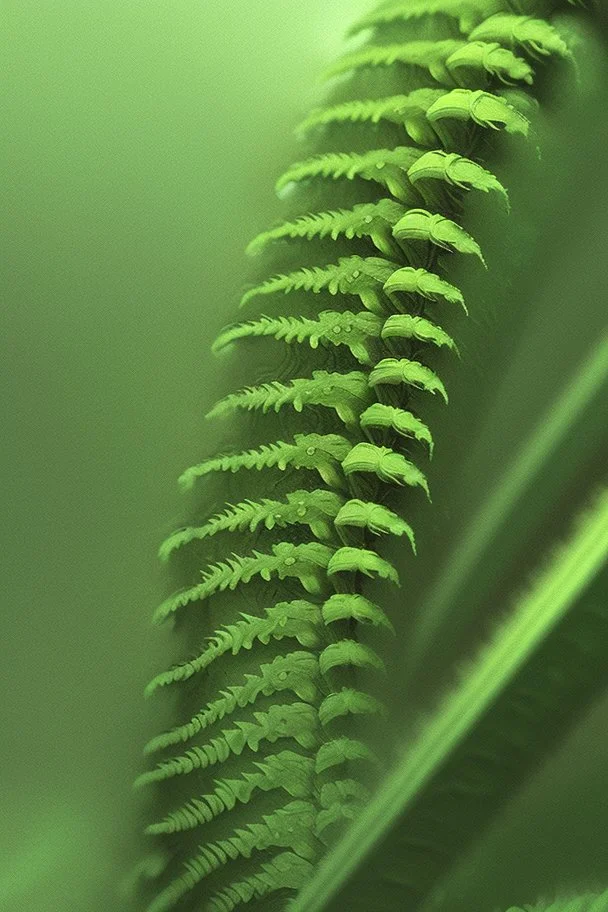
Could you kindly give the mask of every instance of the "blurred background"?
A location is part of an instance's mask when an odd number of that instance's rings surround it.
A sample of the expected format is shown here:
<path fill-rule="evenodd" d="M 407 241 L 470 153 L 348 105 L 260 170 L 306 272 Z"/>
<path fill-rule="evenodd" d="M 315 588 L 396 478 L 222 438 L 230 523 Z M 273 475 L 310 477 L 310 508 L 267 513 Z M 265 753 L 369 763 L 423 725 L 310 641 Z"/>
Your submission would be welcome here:
<path fill-rule="evenodd" d="M 155 554 L 159 543 L 183 518 L 175 480 L 184 467 L 197 460 L 206 429 L 201 418 L 216 381 L 208 346 L 219 328 L 231 318 L 246 277 L 243 246 L 278 213 L 271 186 L 295 148 L 290 131 L 322 94 L 315 75 L 339 52 L 345 26 L 371 5 L 367 0 L 265 0 L 254 3 L 232 0 L 101 0 L 1 0 L 0 25 L 3 70 L 1 328 L 2 491 L 3 635 L 0 648 L 2 824 L 0 828 L 0 909 L 40 911 L 131 908 L 116 892 L 140 854 L 141 812 L 131 791 L 145 740 L 163 725 L 158 704 L 143 702 L 143 686 L 174 652 L 170 631 L 152 629 L 148 620 L 165 586 Z M 463 874 L 459 899 L 469 909 L 501 902 L 513 877 L 523 878 L 532 894 L 559 879 L 568 858 L 575 878 L 606 874 L 600 830 L 606 819 L 605 774 L 607 706 L 597 708 L 499 825 L 481 857 Z M 597 316 L 606 275 L 601 264 L 606 228 L 606 176 L 600 165 L 607 131 L 596 133 L 589 156 L 580 155 L 591 141 L 578 125 L 548 156 L 568 153 L 583 200 L 575 229 L 582 247 L 562 273 L 571 283 L 562 318 L 576 320 L 578 278 L 587 273 L 585 230 L 598 265 L 583 293 Z M 564 218 L 571 212 L 572 188 L 555 188 L 555 203 Z M 546 352 L 558 375 L 563 350 Z M 540 255 L 528 274 L 538 282 Z"/>
<path fill-rule="evenodd" d="M 144 741 L 162 725 L 160 703 L 145 704 L 141 691 L 151 676 L 168 662 L 171 634 L 149 627 L 150 614 L 165 591 L 155 549 L 183 515 L 175 478 L 199 456 L 213 371 L 209 343 L 232 313 L 244 281 L 244 245 L 277 211 L 271 187 L 293 144 L 290 132 L 320 90 L 313 77 L 338 51 L 344 26 L 366 3 L 317 0 L 246 3 L 241 0 L 101 0 L 1 0 L 2 115 L 1 393 L 3 634 L 0 647 L 2 824 L 0 828 L 0 910 L 107 910 L 117 883 L 141 849 L 134 841 L 141 824 L 131 791 Z"/>

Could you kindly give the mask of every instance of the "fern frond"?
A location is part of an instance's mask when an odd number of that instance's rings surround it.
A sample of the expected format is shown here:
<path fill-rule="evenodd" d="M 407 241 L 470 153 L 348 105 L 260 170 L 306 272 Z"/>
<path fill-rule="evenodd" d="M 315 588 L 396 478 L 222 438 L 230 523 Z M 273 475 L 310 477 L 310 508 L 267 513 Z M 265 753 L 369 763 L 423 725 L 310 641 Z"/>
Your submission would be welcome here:
<path fill-rule="evenodd" d="M 426 112 L 446 93 L 441 89 L 419 88 L 406 95 L 398 95 L 377 99 L 357 100 L 315 110 L 298 126 L 297 132 L 305 134 L 316 128 L 337 124 L 350 123 L 370 123 L 374 124 L 385 121 L 403 126 L 408 136 L 421 147 L 435 145 L 437 135 L 427 121 Z"/>
<path fill-rule="evenodd" d="M 422 268 L 417 268 L 406 266 L 395 271 L 384 285 L 385 293 L 394 294 L 398 292 L 419 295 L 431 301 L 446 301 L 451 304 L 460 304 L 467 314 L 467 309 L 462 294 L 460 290 L 434 273 Z M 415 220 L 411 218 L 404 227 L 405 231 L 413 231 L 414 224 L 418 222 L 418 209 Z M 426 221 L 421 219 L 421 225 Z M 435 232 L 434 237 L 440 236 Z M 412 238 L 411 232 L 408 239 Z M 406 238 L 406 234 L 401 235 Z"/>
<path fill-rule="evenodd" d="M 329 695 L 324 699 L 319 708 L 319 720 L 322 727 L 326 727 L 337 718 L 350 715 L 385 715 L 386 709 L 382 703 L 370 695 L 356 689 L 343 687 L 340 691 Z M 351 780 L 358 789 L 360 795 L 363 790 L 357 781 Z M 329 783 L 330 787 L 336 783 Z"/>
<path fill-rule="evenodd" d="M 382 447 L 366 443 L 358 443 L 350 452 L 342 464 L 346 476 L 355 473 L 367 473 L 374 474 L 382 481 L 398 485 L 419 486 L 429 495 L 428 485 L 422 472 L 412 463 L 388 447 Z"/>
<path fill-rule="evenodd" d="M 381 334 L 381 339 L 394 338 L 400 338 L 434 344 L 439 347 L 446 347 L 452 350 L 456 350 L 456 345 L 453 339 L 440 327 L 425 318 L 408 314 L 398 314 L 390 317 L 384 324 Z"/>
<path fill-rule="evenodd" d="M 316 647 L 320 642 L 319 628 L 322 622 L 319 606 L 304 600 L 295 600 L 290 602 L 281 602 L 265 609 L 265 615 L 261 617 L 241 613 L 242 619 L 217 631 L 206 647 L 198 656 L 159 674 L 148 685 L 145 692 L 147 697 L 158 688 L 183 681 L 204 670 L 220 657 L 228 653 L 235 656 L 242 650 L 250 650 L 256 642 L 266 645 L 272 640 L 280 640 L 284 638 L 296 639 L 300 645 L 310 648 Z"/>
<path fill-rule="evenodd" d="M 283 472 L 288 468 L 316 470 L 327 485 L 336 488 L 341 488 L 341 480 L 336 470 L 336 466 L 351 448 L 350 442 L 344 437 L 334 434 L 321 435 L 313 434 L 295 434 L 293 444 L 281 441 L 237 454 L 219 456 L 211 458 L 186 470 L 178 481 L 184 489 L 190 489 L 198 478 L 214 472 L 236 472 L 241 469 L 258 470 L 275 467 Z"/>
<path fill-rule="evenodd" d="M 485 266 L 485 262 L 478 243 L 462 227 L 452 220 L 437 213 L 433 214 L 423 209 L 411 209 L 396 223 L 393 229 L 393 234 L 396 239 L 403 241 L 421 240 L 432 244 L 447 251 L 476 255 Z"/>
<path fill-rule="evenodd" d="M 495 77 L 508 84 L 520 82 L 531 84 L 533 80 L 533 72 L 530 65 L 511 51 L 494 42 L 470 41 L 446 39 L 438 41 L 419 40 L 398 44 L 370 46 L 347 55 L 339 60 L 325 72 L 326 78 L 369 67 L 389 67 L 397 63 L 426 69 L 434 80 L 451 88 L 456 84 L 466 88 L 467 72 L 473 72 L 476 80 L 483 77 Z"/>
<path fill-rule="evenodd" d="M 337 593 L 329 598 L 322 606 L 322 616 L 326 625 L 345 620 L 352 621 L 365 625 L 387 629 L 395 634 L 394 627 L 381 607 L 359 594 L 345 593 Z"/>
<path fill-rule="evenodd" d="M 380 766 L 379 760 L 372 750 L 360 740 L 342 737 L 323 743 L 317 753 L 315 767 L 317 774 L 322 773 L 329 769 L 356 761 L 367 761 L 375 766 Z"/>
<path fill-rule="evenodd" d="M 320 594 L 324 589 L 324 575 L 319 571 L 326 570 L 334 550 L 318 542 L 310 542 L 297 545 L 289 542 L 282 542 L 272 546 L 272 555 L 253 551 L 252 556 L 235 555 L 226 561 L 213 565 L 203 572 L 203 583 L 181 591 L 171 596 L 160 605 L 154 616 L 154 621 L 159 624 L 181 608 L 193 602 L 206 600 L 216 593 L 229 589 L 234 590 L 238 585 L 247 583 L 256 575 L 267 581 L 275 576 L 280 580 L 287 578 L 297 578 L 308 593 Z"/>
<path fill-rule="evenodd" d="M 555 27 L 547 21 L 513 13 L 498 12 L 477 25 L 468 38 L 473 41 L 498 42 L 511 48 L 520 47 L 534 57 L 540 58 L 553 55 L 566 59 L 572 59 L 572 54 L 566 43 L 561 37 Z"/>
<path fill-rule="evenodd" d="M 373 534 L 378 535 L 389 534 L 398 536 L 407 535 L 415 554 L 415 539 L 413 529 L 399 515 L 382 505 L 371 502 L 365 502 L 359 499 L 351 499 L 343 505 L 335 518 L 335 527 L 356 527 L 369 530 Z"/>
<path fill-rule="evenodd" d="M 420 807 L 485 796 L 489 785 L 470 776 L 470 758 L 485 771 L 499 753 L 490 733 L 485 742 L 479 738 L 481 713 L 497 711 L 480 684 L 497 694 L 550 630 L 581 578 L 588 579 L 605 544 L 605 527 L 595 523 L 596 544 L 587 536 L 577 564 L 568 559 L 541 596 L 521 610 L 520 623 L 508 624 L 406 751 L 397 751 L 398 769 L 372 795 L 362 780 L 379 761 L 367 742 L 386 708 L 361 683 L 386 667 L 377 644 L 381 628 L 396 633 L 384 609 L 361 593 L 369 589 L 385 592 L 384 580 L 399 586 L 398 567 L 385 557 L 386 536 L 406 537 L 415 551 L 415 534 L 396 506 L 396 488 L 421 488 L 430 499 L 426 475 L 407 457 L 412 441 L 424 443 L 432 456 L 433 438 L 423 418 L 401 406 L 430 404 L 417 390 L 447 398 L 446 387 L 430 365 L 458 346 L 435 311 L 456 304 L 467 312 L 462 292 L 448 281 L 454 253 L 473 254 L 485 264 L 479 243 L 466 230 L 464 198 L 470 190 L 508 195 L 485 161 L 495 144 L 488 130 L 527 135 L 536 110 L 530 93 L 536 58 L 572 59 L 556 16 L 555 25 L 521 13 L 540 14 L 539 0 L 517 0 L 511 13 L 501 0 L 392 0 L 382 3 L 351 30 L 378 29 L 367 45 L 341 59 L 327 74 L 356 77 L 337 96 L 352 98 L 314 111 L 298 129 L 301 134 L 328 127 L 321 146 L 287 169 L 277 182 L 278 195 L 289 198 L 289 219 L 257 235 L 247 249 L 254 255 L 277 243 L 280 271 L 244 290 L 241 306 L 270 299 L 269 313 L 225 327 L 212 347 L 216 353 L 242 339 L 267 338 L 302 347 L 288 352 L 257 344 L 257 355 L 270 354 L 249 387 L 232 391 L 212 407 L 209 417 L 294 408 L 304 432 L 239 452 L 217 453 L 186 469 L 179 482 L 187 490 L 202 476 L 270 469 L 252 489 L 169 536 L 159 550 L 163 559 L 191 543 L 185 566 L 220 532 L 244 538 L 232 554 L 211 548 L 198 582 L 169 597 L 155 612 L 159 622 L 189 605 L 229 610 L 219 629 L 207 610 L 184 612 L 186 633 L 207 636 L 176 665 L 154 676 L 145 693 L 202 675 L 182 689 L 185 708 L 176 723 L 147 742 L 145 753 L 163 752 L 156 767 L 138 778 L 137 785 L 166 781 L 164 810 L 146 831 L 168 845 L 158 893 L 147 912 L 168 912 L 173 906 L 210 912 L 238 912 L 246 903 L 316 912 L 349 875 L 354 861 L 402 807 L 420 799 Z M 427 878 L 439 853 L 430 831 L 422 831 L 414 814 L 406 837 L 397 904 L 409 908 L 408 891 Z M 416 584 L 407 598 L 423 597 L 407 638 L 402 674 L 408 674 L 440 613 Z M 335 829 L 348 823 L 346 864 L 331 868 L 343 849 L 340 841 L 323 868 L 315 868 Z M 535 684 L 521 679 L 513 700 L 534 698 Z M 572 652 L 588 650 L 587 634 L 574 633 Z M 365 202 L 337 209 L 358 187 Z M 304 433 L 317 425 L 330 430 L 346 424 L 345 433 Z M 359 625 L 374 626 L 372 649 Z M 451 564 L 449 559 L 436 567 L 440 582 Z M 279 601 L 300 590 L 311 598 Z M 353 912 L 366 898 L 342 903 Z M 309 191 L 309 212 L 297 206 Z M 257 422 L 245 422 L 246 440 Z M 293 908 L 288 895 L 300 889 Z"/>
<path fill-rule="evenodd" d="M 397 147 L 393 149 L 375 149 L 362 153 L 324 153 L 302 162 L 295 163 L 277 180 L 276 189 L 279 193 L 291 183 L 297 183 L 317 177 L 353 180 L 357 178 L 378 183 L 397 199 L 403 202 L 412 202 L 418 197 L 412 191 L 407 174 L 408 170 L 422 154 L 422 150 L 415 147 Z"/>
<path fill-rule="evenodd" d="M 228 839 L 200 846 L 197 854 L 184 863 L 186 871 L 174 880 L 170 884 L 148 909 L 147 912 L 164 912 L 172 907 L 206 877 L 229 861 L 240 857 L 249 858 L 253 852 L 275 847 L 296 847 L 300 850 L 296 857 L 302 860 L 302 856 L 315 857 L 315 848 L 312 832 L 314 817 L 314 808 L 312 804 L 300 801 L 291 803 L 269 815 L 264 815 L 264 824 L 249 824 L 246 829 L 239 829 Z M 256 898 L 264 894 L 255 892 L 255 880 L 251 887 L 251 898 Z M 243 895 L 237 892 L 239 903 L 243 901 Z M 233 884 L 229 889 L 236 890 Z M 247 883 L 254 879 L 249 877 Z"/>
<path fill-rule="evenodd" d="M 427 445 L 431 456 L 433 452 L 433 440 L 430 430 L 423 422 L 409 411 L 379 403 L 375 403 L 371 406 L 361 415 L 360 424 L 363 429 L 379 428 L 393 430 L 401 436 L 423 442 Z"/>
<path fill-rule="evenodd" d="M 251 255 L 260 253 L 269 243 L 275 240 L 305 238 L 309 240 L 328 238 L 335 240 L 342 236 L 348 239 L 357 238 L 369 238 L 376 248 L 384 255 L 390 257 L 395 255 L 396 251 L 391 239 L 391 229 L 403 214 L 405 210 L 401 204 L 388 198 L 384 198 L 375 203 L 363 203 L 355 205 L 352 209 L 344 209 L 308 214 L 262 233 L 252 240 L 246 251 Z"/>
<path fill-rule="evenodd" d="M 470 121 L 485 128 L 497 131 L 502 130 L 510 134 L 521 134 L 527 137 L 530 123 L 527 117 L 519 111 L 503 97 L 480 90 L 458 88 L 442 95 L 429 106 L 426 113 L 427 120 L 432 124 L 451 119 L 462 121 Z"/>
<path fill-rule="evenodd" d="M 372 648 L 353 639 L 345 639 L 331 644 L 324 649 L 319 658 L 319 665 L 320 671 L 324 675 L 334 668 L 341 667 L 369 668 L 380 671 L 385 671 L 385 665 L 378 655 Z"/>
<path fill-rule="evenodd" d="M 379 337 L 383 321 L 376 314 L 365 311 L 354 313 L 348 310 L 343 312 L 321 311 L 317 320 L 312 319 L 280 316 L 275 318 L 263 316 L 259 320 L 238 324 L 225 330 L 215 342 L 213 348 L 216 352 L 240 339 L 249 337 L 270 336 L 290 344 L 307 342 L 312 349 L 317 349 L 320 343 L 324 346 L 334 345 L 347 347 L 358 362 L 366 365 L 370 363 L 369 341 Z M 375 291 L 363 292 L 370 304 L 374 294 L 374 302 L 380 298 Z"/>
<path fill-rule="evenodd" d="M 474 189 L 484 192 L 496 191 L 500 193 L 508 206 L 508 197 L 507 192 L 503 186 L 492 173 L 470 159 L 455 153 L 438 150 L 425 152 L 408 171 L 408 177 L 413 185 L 417 186 L 420 181 L 440 181 L 458 189 L 468 191 Z"/>
<path fill-rule="evenodd" d="M 442 382 L 432 370 L 419 362 L 406 359 L 385 358 L 374 367 L 369 376 L 369 384 L 373 387 L 386 384 L 391 385 L 405 384 L 433 394 L 439 393 L 447 404 L 448 398 L 447 393 Z"/>
<path fill-rule="evenodd" d="M 223 691 L 220 698 L 209 703 L 188 722 L 154 738 L 143 748 L 146 754 L 157 752 L 170 746 L 188 741 L 207 728 L 236 710 L 256 701 L 260 695 L 266 696 L 284 691 L 292 691 L 300 700 L 310 703 L 315 701 L 318 691 L 317 686 L 318 682 L 319 662 L 316 656 L 309 652 L 299 651 L 278 656 L 270 663 L 261 664 L 259 675 L 245 674 L 246 683 L 229 687 Z"/>
<path fill-rule="evenodd" d="M 490 78 L 495 78 L 507 85 L 514 85 L 518 83 L 533 85 L 534 71 L 528 62 L 508 49 L 504 48 L 497 42 L 469 41 L 453 52 L 446 62 L 446 66 L 458 84 L 464 87 L 479 88 L 477 82 L 479 75 L 485 72 Z"/>
<path fill-rule="evenodd" d="M 316 709 L 307 703 L 296 702 L 283 705 L 275 704 L 266 712 L 253 712 L 255 722 L 238 721 L 235 728 L 222 731 L 221 735 L 212 739 L 206 744 L 192 748 L 182 755 L 160 763 L 156 768 L 141 775 L 134 784 L 138 787 L 178 776 L 188 775 L 195 770 L 202 770 L 224 762 L 232 755 L 240 755 L 245 748 L 257 751 L 261 742 L 273 743 L 280 738 L 294 739 L 301 747 L 311 749 L 317 745 L 318 718 Z"/>
<path fill-rule="evenodd" d="M 320 406 L 334 409 L 339 419 L 346 425 L 354 425 L 361 411 L 367 406 L 370 397 L 367 376 L 358 370 L 347 373 L 318 370 L 313 372 L 312 378 L 298 378 L 290 380 L 288 385 L 276 381 L 247 389 L 231 394 L 218 402 L 206 416 L 212 418 L 229 415 L 236 409 L 259 410 L 265 413 L 272 409 L 277 413 L 284 405 L 290 405 L 299 413 L 306 406 Z"/>
<path fill-rule="evenodd" d="M 427 16 L 442 15 L 457 20 L 461 32 L 468 33 L 480 20 L 497 12 L 504 8 L 500 0 L 407 0 L 407 2 L 394 3 L 387 5 L 382 5 L 355 23 L 348 32 L 349 35 L 355 35 L 366 29 L 378 27 L 396 22 L 407 21 Z"/>
<path fill-rule="evenodd" d="M 273 892 L 286 889 L 299 890 L 310 878 L 314 869 L 310 862 L 293 853 L 284 852 L 262 865 L 260 871 L 251 875 L 241 882 L 234 882 L 229 886 L 213 895 L 205 905 L 204 912 L 232 912 L 240 904 L 263 898 Z"/>
<path fill-rule="evenodd" d="M 372 578 L 387 579 L 399 586 L 399 578 L 395 567 L 388 561 L 382 558 L 373 550 L 345 546 L 337 550 L 328 563 L 327 572 L 329 576 L 344 572 L 353 573 L 360 573 L 365 576 Z"/>
<path fill-rule="evenodd" d="M 145 832 L 149 835 L 168 834 L 190 830 L 209 822 L 225 812 L 235 807 L 237 803 L 247 804 L 257 790 L 267 792 L 281 789 L 294 798 L 310 798 L 314 790 L 314 759 L 288 750 L 266 756 L 263 761 L 254 761 L 255 772 L 244 772 L 240 779 L 216 779 L 213 793 L 194 799 L 168 815 L 163 821 L 149 826 Z"/>
<path fill-rule="evenodd" d="M 350 294 L 359 296 L 365 308 L 376 313 L 383 313 L 384 309 L 381 292 L 384 284 L 398 266 L 392 261 L 377 257 L 340 257 L 337 263 L 322 267 L 304 268 L 288 274 L 275 276 L 250 290 L 242 298 L 241 307 L 257 296 L 282 292 L 286 294 L 295 291 L 311 291 L 315 293 L 326 291 L 332 295 L 343 294 Z"/>
<path fill-rule="evenodd" d="M 326 539 L 331 537 L 331 527 L 328 521 L 334 519 L 345 499 L 335 492 L 318 489 L 313 491 L 299 490 L 288 493 L 285 500 L 272 500 L 264 497 L 258 502 L 248 500 L 234 505 L 227 505 L 228 509 L 212 517 L 204 525 L 196 527 L 187 527 L 176 531 L 163 542 L 159 551 L 159 557 L 165 561 L 177 549 L 197 540 L 203 540 L 224 531 L 231 532 L 255 531 L 261 526 L 269 530 L 286 527 L 295 524 L 308 525 L 316 538 Z"/>

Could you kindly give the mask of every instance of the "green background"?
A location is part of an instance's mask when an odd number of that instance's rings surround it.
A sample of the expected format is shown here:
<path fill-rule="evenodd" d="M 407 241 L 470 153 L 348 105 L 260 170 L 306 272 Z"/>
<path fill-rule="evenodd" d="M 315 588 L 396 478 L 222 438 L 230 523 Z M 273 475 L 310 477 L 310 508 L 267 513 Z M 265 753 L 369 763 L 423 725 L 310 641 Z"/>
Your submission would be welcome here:
<path fill-rule="evenodd" d="M 0 829 L 0 908 L 32 910 L 106 909 L 118 880 L 141 850 L 133 838 L 141 823 L 131 790 L 144 741 L 161 726 L 160 704 L 145 704 L 141 691 L 151 676 L 168 662 L 170 635 L 149 627 L 149 618 L 164 589 L 155 549 L 181 516 L 176 476 L 200 454 L 204 408 L 213 371 L 208 345 L 232 312 L 245 278 L 244 244 L 277 213 L 270 187 L 294 147 L 290 131 L 320 92 L 315 74 L 338 52 L 344 26 L 366 3 L 280 0 L 251 3 L 211 0 L 100 0 L 2 0 L 0 18 L 2 69 L 2 350 L 0 361 L 2 407 L 3 631 L 0 648 L 2 825 Z"/>

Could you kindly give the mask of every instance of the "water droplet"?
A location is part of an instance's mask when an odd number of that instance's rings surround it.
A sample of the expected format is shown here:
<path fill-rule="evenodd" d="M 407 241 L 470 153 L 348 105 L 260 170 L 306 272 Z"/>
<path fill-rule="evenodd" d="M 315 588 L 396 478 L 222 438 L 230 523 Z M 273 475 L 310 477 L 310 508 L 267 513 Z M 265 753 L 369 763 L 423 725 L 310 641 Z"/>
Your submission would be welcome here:
<path fill-rule="evenodd" d="M 355 279 L 359 277 L 361 275 L 360 270 L 354 270 L 352 274 L 352 278 Z M 371 217 L 369 217 L 370 219 L 371 222 Z"/>
<path fill-rule="evenodd" d="M 315 454 L 315 447 L 311 446 L 309 447 L 308 447 L 306 451 L 307 455 L 311 456 Z"/>
<path fill-rule="evenodd" d="M 288 557 L 284 559 L 284 564 L 287 566 L 291 566 L 295 564 L 296 560 L 294 557 Z"/>
<path fill-rule="evenodd" d="M 364 223 L 369 224 L 373 221 L 373 217 L 370 215 L 368 215 L 363 218 Z"/>
<path fill-rule="evenodd" d="M 332 330 L 334 334 L 338 334 L 341 332 L 341 328 L 339 325 L 335 325 Z"/>

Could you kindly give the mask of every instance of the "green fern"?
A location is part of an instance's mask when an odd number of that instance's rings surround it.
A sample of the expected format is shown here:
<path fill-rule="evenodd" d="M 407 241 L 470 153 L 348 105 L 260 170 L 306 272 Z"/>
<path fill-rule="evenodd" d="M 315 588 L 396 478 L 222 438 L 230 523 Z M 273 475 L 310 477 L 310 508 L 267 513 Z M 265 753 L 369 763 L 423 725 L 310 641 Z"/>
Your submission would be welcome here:
<path fill-rule="evenodd" d="M 217 403 L 207 415 L 208 418 L 228 415 L 236 409 L 260 410 L 264 413 L 272 409 L 277 413 L 285 404 L 290 404 L 297 412 L 301 412 L 304 406 L 322 406 L 334 409 L 339 419 L 347 425 L 355 424 L 359 414 L 369 402 L 369 389 L 366 375 L 357 371 L 346 373 L 330 373 L 326 371 L 314 371 L 311 379 L 300 378 L 291 380 L 289 386 L 277 381 L 257 387 L 253 387 L 229 396 Z"/>
<path fill-rule="evenodd" d="M 412 192 L 408 178 L 409 171 L 422 154 L 419 148 L 398 147 L 394 149 L 376 149 L 362 154 L 350 153 L 326 153 L 304 162 L 294 164 L 279 180 L 276 185 L 276 190 L 280 191 L 291 183 L 295 183 L 319 176 L 336 180 L 340 178 L 351 180 L 357 178 L 377 182 L 397 199 L 408 204 L 416 201 L 416 195 Z"/>
<path fill-rule="evenodd" d="M 313 111 L 296 130 L 304 141 L 322 141 L 280 176 L 275 187 L 290 209 L 285 220 L 257 235 L 246 252 L 264 255 L 262 275 L 242 295 L 240 307 L 269 307 L 222 330 L 212 350 L 246 357 L 262 338 L 290 345 L 285 364 L 267 362 L 265 377 L 245 378 L 243 389 L 225 392 L 206 417 L 226 418 L 257 434 L 258 424 L 293 421 L 284 438 L 208 456 L 183 472 L 179 482 L 196 496 L 208 475 L 231 501 L 172 533 L 159 548 L 165 562 L 178 552 L 201 565 L 198 553 L 217 546 L 202 562 L 202 573 L 164 601 L 154 614 L 157 623 L 175 617 L 197 641 L 187 657 L 153 677 L 145 693 L 168 689 L 184 696 L 176 725 L 148 740 L 144 753 L 158 756 L 157 766 L 142 773 L 137 786 L 159 785 L 166 798 L 146 834 L 171 846 L 171 859 L 146 912 L 184 908 L 228 912 L 245 906 L 311 912 L 325 908 L 370 909 L 368 892 L 350 883 L 371 853 L 378 872 L 396 847 L 404 864 L 399 908 L 414 910 L 448 869 L 458 847 L 442 816 L 449 800 L 482 787 L 466 778 L 471 756 L 491 779 L 502 747 L 485 716 L 517 733 L 526 722 L 514 707 L 547 656 L 561 655 L 571 611 L 581 631 L 589 615 L 576 607 L 606 558 L 604 499 L 601 495 L 580 529 L 514 606 L 489 643 L 388 771 L 369 734 L 392 722 L 387 694 L 372 692 L 387 669 L 381 638 L 397 631 L 382 600 L 400 586 L 403 544 L 417 552 L 413 518 L 428 506 L 414 488 L 431 498 L 424 461 L 432 456 L 435 442 L 424 412 L 432 418 L 458 370 L 459 320 L 468 313 L 463 293 L 450 279 L 454 258 L 465 275 L 472 257 L 487 265 L 479 242 L 467 229 L 466 198 L 477 189 L 486 206 L 509 205 L 508 191 L 491 167 L 495 144 L 520 142 L 534 132 L 537 103 L 530 88 L 556 64 L 573 74 L 577 57 L 541 2 L 526 0 L 515 12 L 497 0 L 390 0 L 359 20 L 350 33 L 370 32 L 369 40 L 335 63 L 325 75 L 342 78 L 328 104 Z M 540 725 L 561 717 L 553 702 L 537 711 Z M 591 629 L 601 629 L 606 613 L 589 611 Z M 398 828 L 388 849 L 384 841 L 389 824 Z M 308 317 L 296 311 L 298 300 L 314 309 Z M 594 899 L 581 897 L 580 912 L 593 909 Z M 374 909 L 394 909 L 377 894 Z M 318 211 L 302 209 L 308 193 Z M 419 624 L 434 625 L 439 609 Z"/>
<path fill-rule="evenodd" d="M 385 98 L 357 100 L 314 110 L 297 128 L 297 133 L 306 134 L 321 127 L 351 123 L 376 124 L 383 121 L 402 125 L 410 138 L 422 147 L 433 145 L 436 141 L 437 135 L 428 116 L 428 111 L 444 97 L 445 93 L 441 89 L 420 88 L 406 95 L 398 95 Z"/>
<path fill-rule="evenodd" d="M 197 479 L 211 473 L 220 472 L 228 472 L 235 473 L 242 469 L 258 470 L 277 467 L 281 472 L 289 468 L 315 470 L 327 484 L 333 487 L 340 487 L 340 477 L 337 466 L 351 448 L 348 440 L 340 435 L 298 434 L 294 436 L 294 443 L 281 442 L 246 451 L 242 453 L 211 458 L 186 470 L 180 477 L 179 482 L 184 489 L 191 488 Z"/>
<path fill-rule="evenodd" d="M 215 342 L 213 347 L 216 352 L 242 338 L 270 336 L 290 344 L 307 342 L 313 350 L 321 344 L 325 347 L 332 345 L 347 347 L 358 362 L 366 365 L 371 363 L 370 341 L 378 338 L 382 325 L 381 319 L 373 313 L 344 311 L 342 312 L 322 311 L 317 320 L 291 317 L 282 317 L 274 318 L 262 316 L 259 320 L 238 324 L 224 331 Z M 366 292 L 366 299 L 371 302 L 373 292 Z"/>
<path fill-rule="evenodd" d="M 460 31 L 464 33 L 470 32 L 472 27 L 481 20 L 492 15 L 492 11 L 501 12 L 502 4 L 496 0 L 492 3 L 487 0 L 410 0 L 406 2 L 401 1 L 397 3 L 381 4 L 377 10 L 359 20 L 349 31 L 350 36 L 369 28 L 374 28 L 388 24 L 422 18 L 432 15 L 442 15 L 458 20 Z"/>
<path fill-rule="evenodd" d="M 398 255 L 399 251 L 392 241 L 392 227 L 402 217 L 406 210 L 401 204 L 386 197 L 375 203 L 359 203 L 351 209 L 341 209 L 303 215 L 294 220 L 259 234 L 249 245 L 246 251 L 250 254 L 259 254 L 270 242 L 285 239 L 323 239 L 328 237 L 335 241 L 342 236 L 349 240 L 356 238 L 369 238 L 375 247 L 386 256 Z"/>
<path fill-rule="evenodd" d="M 163 542 L 159 551 L 159 557 L 166 561 L 175 550 L 194 541 L 211 537 L 223 531 L 233 532 L 244 531 L 254 532 L 261 526 L 269 530 L 286 527 L 295 524 L 308 525 L 316 539 L 327 539 L 332 537 L 331 520 L 335 518 L 344 503 L 344 498 L 335 492 L 318 489 L 313 491 L 299 490 L 288 493 L 285 501 L 264 498 L 259 502 L 249 501 L 229 506 L 225 512 L 215 515 L 202 526 L 185 528 L 176 531 Z"/>
<path fill-rule="evenodd" d="M 493 77 L 507 84 L 525 83 L 533 84 L 533 69 L 527 61 L 501 46 L 497 42 L 469 41 L 447 39 L 439 41 L 413 40 L 404 44 L 372 46 L 345 56 L 326 71 L 327 78 L 369 67 L 390 67 L 397 63 L 426 70 L 435 81 L 449 87 L 462 80 L 462 87 L 468 87 L 465 82 L 473 77 L 484 81 L 484 85 Z"/>

